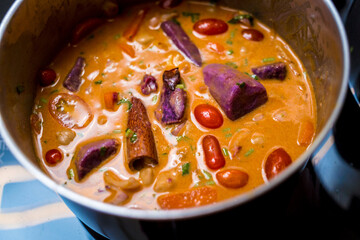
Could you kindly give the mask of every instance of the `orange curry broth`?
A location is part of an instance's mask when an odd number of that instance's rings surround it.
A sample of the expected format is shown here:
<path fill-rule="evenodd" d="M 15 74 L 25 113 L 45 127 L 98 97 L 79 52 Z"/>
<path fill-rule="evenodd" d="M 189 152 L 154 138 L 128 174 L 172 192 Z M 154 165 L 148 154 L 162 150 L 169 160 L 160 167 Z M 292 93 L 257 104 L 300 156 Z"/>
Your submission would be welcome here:
<path fill-rule="evenodd" d="M 254 28 L 261 31 L 265 37 L 259 42 L 246 40 L 241 35 L 241 30 L 247 27 L 240 24 L 230 24 L 227 33 L 211 36 L 201 36 L 193 32 L 193 23 L 191 17 L 182 15 L 182 12 L 198 12 L 201 19 L 214 17 L 228 21 L 234 16 L 235 10 L 203 3 L 185 2 L 173 9 L 166 10 L 152 4 L 133 42 L 127 42 L 121 35 L 142 6 L 136 6 L 125 11 L 114 19 L 109 20 L 86 37 L 76 46 L 69 46 L 62 50 L 49 66 L 57 72 L 57 82 L 47 87 L 39 87 L 34 103 L 34 113 L 40 115 L 42 119 L 40 134 L 34 133 L 35 147 L 40 160 L 40 164 L 50 177 L 72 190 L 90 198 L 103 201 L 113 193 L 106 190 L 103 175 L 106 170 L 110 169 L 123 179 L 131 177 L 139 180 L 139 172 L 132 172 L 125 163 L 126 153 L 127 104 L 121 104 L 113 111 L 105 110 L 103 97 L 104 93 L 115 91 L 120 93 L 120 98 L 139 97 L 145 105 L 155 138 L 159 162 L 154 168 L 155 176 L 162 172 L 169 171 L 177 172 L 176 183 L 171 192 L 182 192 L 195 187 L 206 185 L 217 190 L 217 202 L 252 190 L 266 181 L 263 171 L 263 165 L 269 153 L 276 147 L 283 147 L 295 161 L 308 146 L 298 146 L 297 141 L 300 123 L 304 121 L 311 121 L 315 127 L 316 117 L 315 100 L 311 84 L 305 73 L 304 67 L 289 46 L 272 30 L 255 19 Z M 186 59 L 170 42 L 159 26 L 149 29 L 150 18 L 173 12 L 179 12 L 177 19 L 185 31 L 200 50 L 203 61 L 203 67 L 211 63 L 219 63 L 232 65 L 242 72 L 251 73 L 251 67 L 264 65 L 263 59 L 272 58 L 287 63 L 287 75 L 285 80 L 258 80 L 265 86 L 268 96 L 268 102 L 235 121 L 229 120 L 209 92 L 203 80 L 202 70 Z M 91 108 L 93 119 L 87 127 L 73 130 L 77 136 L 67 145 L 60 145 L 55 134 L 66 129 L 50 115 L 48 105 L 52 96 L 59 93 L 71 93 L 61 84 L 79 56 L 86 58 L 86 64 L 79 92 L 73 93 L 83 99 Z M 175 125 L 162 125 L 155 117 L 154 112 L 160 101 L 160 95 L 163 83 L 162 76 L 164 70 L 168 70 L 178 67 L 185 85 L 188 99 L 186 110 L 186 124 L 179 137 L 170 134 Z M 224 168 L 233 167 L 243 170 L 249 175 L 248 183 L 243 188 L 229 189 L 222 186 L 217 182 L 215 175 L 217 171 L 206 168 L 201 143 L 202 137 L 208 134 L 215 135 L 219 141 L 222 148 L 227 149 L 226 164 Z M 119 151 L 91 172 L 80 182 L 74 180 L 72 171 L 77 175 L 72 159 L 79 145 L 102 138 L 116 138 L 121 143 Z M 194 118 L 193 111 L 196 106 L 203 103 L 208 103 L 218 108 L 223 115 L 224 123 L 220 128 L 212 130 L 201 126 Z M 153 190 L 155 180 L 153 184 L 138 191 L 128 193 L 130 198 L 121 205 L 132 208 L 155 209 L 159 208 L 156 198 L 165 193 L 158 193 Z M 158 91 L 148 96 L 142 95 L 139 84 L 145 74 L 150 74 L 157 79 Z M 45 152 L 55 148 L 61 149 L 64 159 L 55 166 L 48 165 L 45 160 Z M 206 46 L 212 41 L 223 46 L 225 50 L 219 53 L 211 50 Z M 235 141 L 239 141 L 243 148 L 235 157 L 230 150 Z M 119 43 L 125 43 L 133 47 L 135 56 L 122 50 Z M 190 162 L 190 173 L 182 177 L 182 164 Z"/>

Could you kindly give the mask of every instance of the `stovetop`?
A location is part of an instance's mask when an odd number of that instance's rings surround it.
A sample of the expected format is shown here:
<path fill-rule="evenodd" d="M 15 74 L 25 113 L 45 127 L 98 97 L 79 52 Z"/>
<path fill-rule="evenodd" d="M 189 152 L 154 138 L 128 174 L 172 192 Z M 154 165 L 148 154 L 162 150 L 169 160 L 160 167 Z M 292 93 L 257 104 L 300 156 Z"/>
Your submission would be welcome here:
<path fill-rule="evenodd" d="M 357 149 L 359 145 L 358 136 L 360 136 L 360 109 L 349 88 L 344 107 L 336 124 L 323 143 L 314 154 L 301 173 L 297 181 L 297 185 L 291 194 L 291 198 L 284 207 L 284 214 L 277 216 L 281 218 L 298 219 L 294 224 L 302 223 L 296 227 L 300 231 L 292 233 L 295 238 L 300 236 L 312 239 L 318 238 L 325 239 L 360 239 L 360 178 L 360 161 Z M 57 194 L 45 187 L 24 169 L 11 154 L 0 136 L 0 239 L 35 239 L 39 240 L 46 239 L 72 239 L 83 240 L 104 239 L 80 222 L 66 206 Z M 0 0 L 0 19 L 2 18 L 13 0 Z M 277 231 L 282 230 L 280 225 Z"/>

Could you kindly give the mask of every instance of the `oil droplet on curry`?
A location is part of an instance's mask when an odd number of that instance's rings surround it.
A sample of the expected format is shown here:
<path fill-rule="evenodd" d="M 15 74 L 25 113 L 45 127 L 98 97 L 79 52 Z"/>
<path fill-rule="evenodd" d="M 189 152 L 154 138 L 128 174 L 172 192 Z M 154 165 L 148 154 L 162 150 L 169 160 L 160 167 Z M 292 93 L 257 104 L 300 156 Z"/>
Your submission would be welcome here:
<path fill-rule="evenodd" d="M 115 205 L 141 209 L 172 209 L 192 207 L 218 202 L 250 191 L 262 184 L 267 184 L 302 154 L 312 142 L 316 129 L 316 105 L 311 83 L 302 64 L 288 45 L 276 33 L 249 13 L 224 7 L 210 3 L 163 1 L 156 4 L 134 6 L 117 14 L 118 6 L 111 1 L 106 3 L 104 18 L 86 19 L 75 26 L 70 43 L 53 60 L 49 65 L 40 70 L 38 88 L 30 121 L 33 129 L 34 143 L 41 167 L 55 181 L 76 192 L 93 199 Z"/>

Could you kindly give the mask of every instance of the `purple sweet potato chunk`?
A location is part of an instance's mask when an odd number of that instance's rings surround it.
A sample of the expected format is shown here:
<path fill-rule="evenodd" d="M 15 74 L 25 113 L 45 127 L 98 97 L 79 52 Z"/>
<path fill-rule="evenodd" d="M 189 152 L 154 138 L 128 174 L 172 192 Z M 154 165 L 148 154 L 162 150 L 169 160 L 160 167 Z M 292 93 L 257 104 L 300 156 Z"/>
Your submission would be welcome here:
<path fill-rule="evenodd" d="M 63 83 L 63 86 L 67 89 L 72 92 L 77 92 L 79 89 L 81 82 L 81 78 L 85 65 L 85 59 L 82 57 L 78 57 L 75 63 L 75 64 L 66 77 Z"/>
<path fill-rule="evenodd" d="M 247 75 L 229 66 L 221 64 L 208 64 L 203 70 L 205 84 L 208 86 L 211 94 L 219 104 L 229 119 L 233 120 L 233 121 L 250 112 L 265 103 L 268 99 L 266 90 L 263 85 Z"/>
<path fill-rule="evenodd" d="M 181 83 L 180 74 L 178 68 L 173 68 L 175 69 L 169 70 L 164 72 L 163 77 L 163 90 L 161 96 L 161 108 L 162 112 L 161 121 L 165 124 L 172 124 L 181 122 L 184 115 L 185 111 L 187 96 L 186 91 L 180 88 L 176 88 L 177 85 Z"/>
<path fill-rule="evenodd" d="M 170 90 L 174 91 L 176 87 L 176 85 L 181 83 L 180 73 L 178 68 L 175 68 L 170 70 L 164 71 L 163 75 L 163 79 L 164 85 L 165 87 L 170 89 Z"/>
<path fill-rule="evenodd" d="M 199 49 L 197 47 L 191 40 L 189 37 L 182 28 L 182 27 L 173 21 L 169 20 L 168 21 L 162 22 L 161 27 L 164 32 L 172 41 L 177 48 L 189 59 L 197 66 L 201 67 L 202 63 L 202 60 Z"/>
<path fill-rule="evenodd" d="M 183 89 L 177 88 L 173 91 L 169 89 L 165 89 L 163 97 L 164 97 L 164 101 L 162 103 L 162 122 L 166 124 L 172 124 L 181 122 L 185 112 L 186 102 L 186 93 Z"/>
<path fill-rule="evenodd" d="M 157 91 L 158 87 L 155 77 L 146 74 L 143 78 L 142 82 L 141 83 L 141 90 L 144 95 L 150 95 L 152 93 Z"/>
<path fill-rule="evenodd" d="M 81 180 L 93 169 L 100 165 L 101 163 L 112 155 L 115 154 L 120 144 L 114 139 L 105 139 L 101 140 L 87 144 L 81 147 L 78 152 L 75 159 L 75 164 L 77 171 L 78 175 L 78 179 Z"/>
<path fill-rule="evenodd" d="M 252 68 L 252 72 L 257 75 L 260 79 L 275 79 L 284 80 L 286 76 L 287 71 L 286 68 L 286 64 L 281 62 L 276 63 L 270 64 L 269 64 L 258 67 Z"/>

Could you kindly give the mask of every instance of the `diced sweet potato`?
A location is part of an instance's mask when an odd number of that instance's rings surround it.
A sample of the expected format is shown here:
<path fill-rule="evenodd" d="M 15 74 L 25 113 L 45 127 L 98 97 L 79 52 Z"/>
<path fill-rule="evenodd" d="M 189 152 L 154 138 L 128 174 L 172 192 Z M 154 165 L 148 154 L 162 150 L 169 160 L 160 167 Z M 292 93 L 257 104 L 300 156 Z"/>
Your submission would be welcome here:
<path fill-rule="evenodd" d="M 266 65 L 254 68 L 252 68 L 252 72 L 257 75 L 260 79 L 275 79 L 284 80 L 286 76 L 287 71 L 286 70 L 286 64 L 284 63 L 280 62 L 278 63 L 268 64 Z"/>
<path fill-rule="evenodd" d="M 229 66 L 221 64 L 208 64 L 203 70 L 205 84 L 208 86 L 211 94 L 219 104 L 229 119 L 235 120 L 248 113 L 265 103 L 268 99 L 265 87 L 259 82 L 245 74 Z"/>
<path fill-rule="evenodd" d="M 202 60 L 199 49 L 197 47 L 191 40 L 189 37 L 182 28 L 182 27 L 173 21 L 169 20 L 162 23 L 161 27 L 164 32 L 172 41 L 177 48 L 189 59 L 197 66 L 201 67 L 202 63 Z"/>
<path fill-rule="evenodd" d="M 81 76 L 82 76 L 85 65 L 85 59 L 82 57 L 78 57 L 75 63 L 75 64 L 66 77 L 63 83 L 63 86 L 67 89 L 72 92 L 77 92 L 79 89 L 81 82 Z"/>
<path fill-rule="evenodd" d="M 81 180 L 93 169 L 100 165 L 104 161 L 112 155 L 116 153 L 119 146 L 119 143 L 114 139 L 105 139 L 89 143 L 81 147 L 75 157 L 75 164 L 77 171 L 78 175 L 78 179 Z"/>

